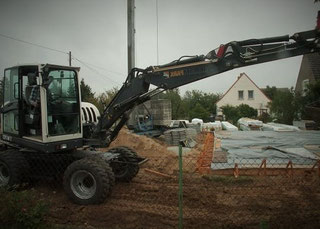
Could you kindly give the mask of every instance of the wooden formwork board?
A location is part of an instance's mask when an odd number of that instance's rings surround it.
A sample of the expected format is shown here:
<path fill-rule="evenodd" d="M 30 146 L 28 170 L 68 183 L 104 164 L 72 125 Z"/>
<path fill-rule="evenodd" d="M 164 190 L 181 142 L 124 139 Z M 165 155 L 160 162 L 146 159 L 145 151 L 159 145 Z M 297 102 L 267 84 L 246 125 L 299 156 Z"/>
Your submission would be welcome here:
<path fill-rule="evenodd" d="M 268 176 L 287 175 L 292 176 L 299 175 L 303 175 L 307 173 L 312 173 L 316 174 L 320 177 L 320 160 L 316 161 L 314 165 L 304 165 L 294 164 L 289 160 L 287 164 L 279 164 L 267 165 L 266 160 L 262 160 L 260 165 L 245 164 L 241 164 L 241 166 L 237 163 L 234 164 L 234 168 L 220 169 L 211 169 L 210 174 L 215 175 L 233 175 L 236 177 L 243 175 L 248 176 Z"/>

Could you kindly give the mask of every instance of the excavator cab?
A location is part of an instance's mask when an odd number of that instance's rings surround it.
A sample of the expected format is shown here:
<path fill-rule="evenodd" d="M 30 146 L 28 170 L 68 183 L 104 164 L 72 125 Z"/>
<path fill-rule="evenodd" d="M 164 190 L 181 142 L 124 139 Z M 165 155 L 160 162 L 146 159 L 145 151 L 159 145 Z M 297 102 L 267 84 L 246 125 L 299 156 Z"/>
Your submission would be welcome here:
<path fill-rule="evenodd" d="M 23 65 L 5 69 L 3 83 L 3 105 L 1 109 L 1 139 L 7 143 L 49 153 L 78 147 L 82 145 L 82 129 L 80 111 L 80 92 L 78 80 L 78 76 L 79 68 L 44 64 L 38 65 Z"/>

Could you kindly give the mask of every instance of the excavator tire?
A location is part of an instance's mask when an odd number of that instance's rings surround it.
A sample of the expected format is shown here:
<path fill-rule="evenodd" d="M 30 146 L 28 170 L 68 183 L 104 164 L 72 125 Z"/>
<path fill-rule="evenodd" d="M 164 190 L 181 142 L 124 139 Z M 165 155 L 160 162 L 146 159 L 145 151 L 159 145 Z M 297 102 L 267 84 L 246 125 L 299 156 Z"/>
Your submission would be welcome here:
<path fill-rule="evenodd" d="M 126 147 L 122 146 L 124 147 L 117 147 L 110 150 L 108 152 L 119 153 L 120 155 L 115 162 L 111 162 L 111 166 L 113 170 L 116 180 L 122 182 L 129 182 L 138 174 L 139 170 L 139 165 L 134 163 L 136 162 L 135 158 L 137 158 L 137 153 L 130 149 L 130 148 Z"/>
<path fill-rule="evenodd" d="M 111 196 L 110 195 L 115 184 L 115 176 L 111 167 L 108 161 L 104 160 L 103 157 L 95 155 L 96 156 L 89 157 L 89 159 L 93 160 L 100 164 L 102 168 L 104 168 L 107 173 L 109 177 L 109 192 L 107 196 Z"/>
<path fill-rule="evenodd" d="M 64 179 L 63 183 L 65 191 L 67 195 L 71 201 L 77 204 L 84 205 L 99 204 L 104 202 L 107 196 L 110 195 L 112 187 L 112 179 L 108 163 L 96 160 L 89 157 L 86 157 L 79 160 L 75 161 L 68 166 L 64 174 Z"/>
<path fill-rule="evenodd" d="M 136 158 L 138 156 L 136 152 L 132 149 L 126 146 L 120 146 L 120 148 L 123 148 L 129 151 L 130 151 L 130 155 L 134 158 Z M 140 166 L 139 168 L 138 164 L 137 166 L 135 166 L 133 174 L 133 178 L 134 177 L 138 174 Z"/>
<path fill-rule="evenodd" d="M 27 163 L 22 153 L 17 150 L 13 149 L 12 149 L 0 152 L 0 187 L 3 187 L 14 188 L 21 184 L 27 173 L 27 169 L 28 169 Z"/>

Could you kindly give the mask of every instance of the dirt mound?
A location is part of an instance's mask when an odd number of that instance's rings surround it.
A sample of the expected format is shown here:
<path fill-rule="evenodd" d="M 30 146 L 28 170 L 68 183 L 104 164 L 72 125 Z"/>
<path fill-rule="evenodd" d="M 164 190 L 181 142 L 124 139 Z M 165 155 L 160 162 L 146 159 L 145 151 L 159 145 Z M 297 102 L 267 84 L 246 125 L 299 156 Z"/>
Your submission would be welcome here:
<path fill-rule="evenodd" d="M 177 156 L 175 153 L 168 150 L 167 149 L 168 146 L 163 142 L 155 140 L 151 138 L 145 136 L 139 135 L 132 133 L 127 129 L 123 128 L 120 132 L 116 139 L 112 143 L 109 148 L 121 146 L 126 146 L 132 149 L 137 152 L 139 156 L 145 157 L 149 159 L 147 163 L 143 165 L 143 168 L 147 168 L 155 170 L 161 172 L 168 173 L 166 174 L 172 173 L 172 162 L 177 160 Z"/>
<path fill-rule="evenodd" d="M 141 135 L 139 135 L 132 133 L 127 129 L 123 128 L 120 132 L 116 139 L 111 143 L 110 148 L 116 147 L 119 146 L 126 146 L 136 151 L 139 155 L 144 156 L 152 156 L 150 157 L 168 155 L 172 155 L 174 154 L 167 150 L 167 146 L 165 143 L 161 144 L 151 138 Z"/>
<path fill-rule="evenodd" d="M 136 151 L 140 156 L 148 158 L 149 160 L 142 168 L 147 168 L 170 175 L 177 174 L 178 168 L 178 157 L 177 153 L 167 150 L 168 145 L 160 140 L 151 138 L 145 136 L 139 135 L 132 133 L 127 129 L 123 128 L 120 132 L 117 138 L 112 143 L 109 148 L 120 146 L 126 146 Z M 184 169 L 194 171 L 195 167 L 196 158 L 199 154 L 199 145 L 198 145 L 189 152 L 183 156 L 184 164 L 187 168 Z"/>

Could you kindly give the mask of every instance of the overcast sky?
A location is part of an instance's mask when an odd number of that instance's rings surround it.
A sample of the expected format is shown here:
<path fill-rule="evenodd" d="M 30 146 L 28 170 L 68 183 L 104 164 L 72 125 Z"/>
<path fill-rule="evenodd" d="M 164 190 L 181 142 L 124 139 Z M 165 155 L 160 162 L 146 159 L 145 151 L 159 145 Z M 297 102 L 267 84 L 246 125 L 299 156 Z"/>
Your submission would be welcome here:
<path fill-rule="evenodd" d="M 115 86 L 121 86 L 127 74 L 127 0 L 0 0 L 0 34 L 44 46 L 66 53 L 70 50 L 74 56 L 86 64 L 73 60 L 73 65 L 81 67 L 80 75 L 98 94 Z M 169 63 L 183 55 L 197 55 L 206 54 L 220 45 L 230 41 L 284 35 L 315 28 L 317 12 L 320 8 L 320 3 L 315 4 L 313 0 L 197 0 L 158 0 L 158 26 L 159 64 Z M 197 89 L 207 92 L 225 92 L 232 84 L 240 73 L 244 72 L 260 87 L 270 86 L 285 87 L 295 86 L 301 61 L 301 56 L 288 59 L 234 70 L 179 88 L 183 94 L 187 90 Z M 136 10 L 136 66 L 142 68 L 157 64 L 157 33 L 156 0 L 135 0 Z M 23 63 L 48 63 L 68 65 L 68 58 L 67 54 L 37 47 L 0 36 L 0 71 L 3 72 L 4 68 Z"/>

